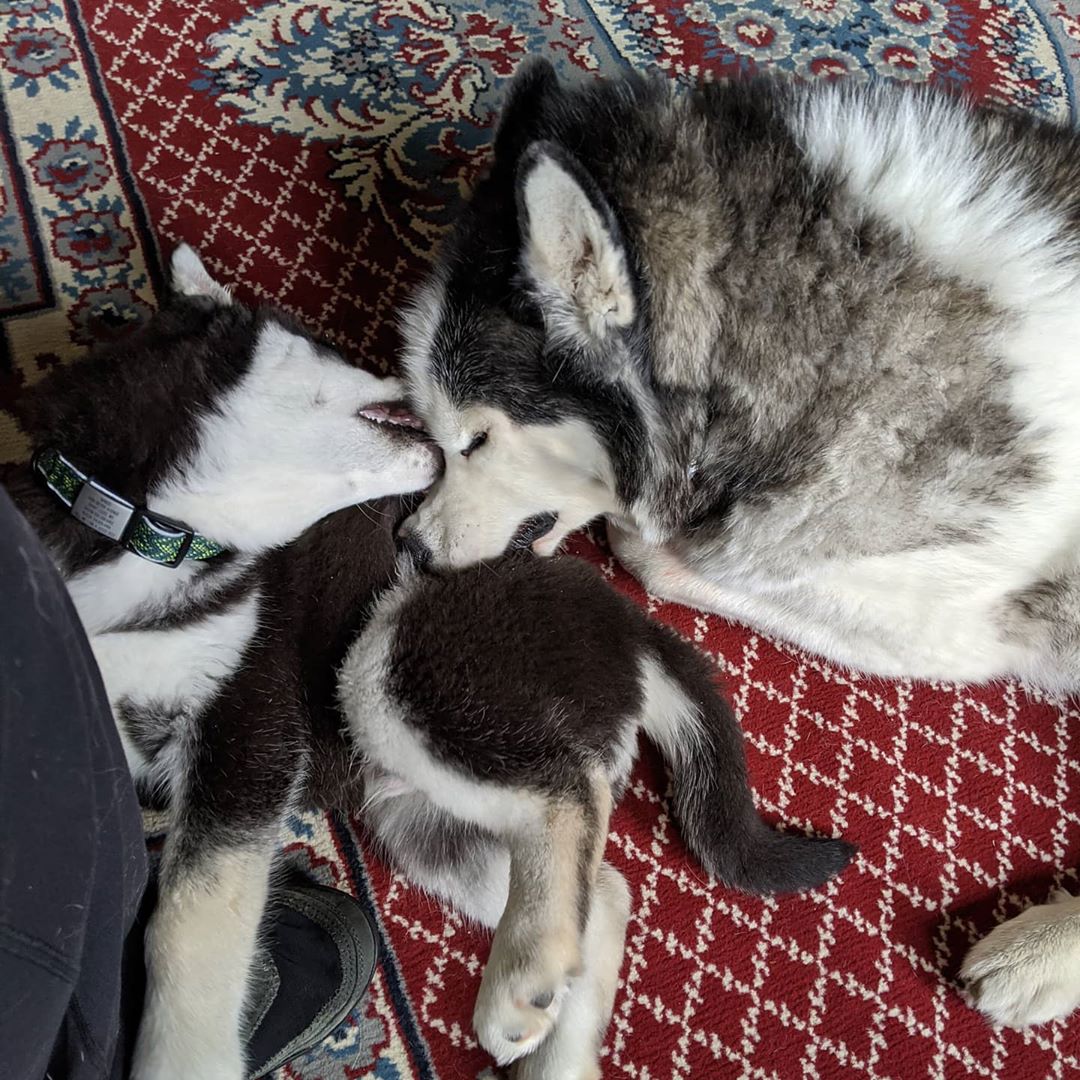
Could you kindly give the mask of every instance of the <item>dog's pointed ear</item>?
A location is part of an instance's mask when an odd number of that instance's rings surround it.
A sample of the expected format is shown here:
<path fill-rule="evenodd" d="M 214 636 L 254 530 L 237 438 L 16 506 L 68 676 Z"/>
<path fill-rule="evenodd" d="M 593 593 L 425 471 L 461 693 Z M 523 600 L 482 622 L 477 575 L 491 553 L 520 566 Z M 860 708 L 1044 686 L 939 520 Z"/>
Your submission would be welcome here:
<path fill-rule="evenodd" d="M 172 291 L 179 295 L 191 297 L 207 297 L 223 307 L 233 304 L 229 290 L 213 279 L 196 252 L 188 244 L 180 244 L 173 253 L 170 266 Z"/>
<path fill-rule="evenodd" d="M 527 145 L 537 138 L 538 125 L 546 106 L 562 94 L 556 70 L 548 60 L 536 57 L 527 59 L 520 64 L 508 86 L 504 103 L 500 111 L 494 142 L 494 156 L 496 165 L 512 168 Z"/>
<path fill-rule="evenodd" d="M 548 142 L 537 142 L 526 151 L 519 166 L 517 192 L 522 245 L 522 267 L 546 310 L 556 318 L 572 319 L 576 329 L 595 339 L 603 339 L 610 331 L 631 326 L 636 310 L 633 283 L 618 223 L 595 182 L 564 149 Z"/>

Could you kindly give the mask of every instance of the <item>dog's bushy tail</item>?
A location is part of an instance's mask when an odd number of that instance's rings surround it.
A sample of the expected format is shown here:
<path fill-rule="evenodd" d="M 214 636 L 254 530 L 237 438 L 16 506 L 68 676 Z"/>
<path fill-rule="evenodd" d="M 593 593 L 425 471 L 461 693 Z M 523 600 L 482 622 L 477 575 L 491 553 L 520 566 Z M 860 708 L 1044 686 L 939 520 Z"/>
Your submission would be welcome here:
<path fill-rule="evenodd" d="M 795 892 L 817 887 L 844 869 L 855 855 L 856 848 L 843 840 L 811 837 L 777 831 L 761 819 L 753 803 L 741 731 L 730 706 L 714 684 L 705 662 L 690 646 L 659 625 L 654 639 L 659 662 L 648 678 L 644 730 L 659 747 L 673 774 L 675 812 L 688 847 L 714 877 L 731 887 L 758 894 Z"/>

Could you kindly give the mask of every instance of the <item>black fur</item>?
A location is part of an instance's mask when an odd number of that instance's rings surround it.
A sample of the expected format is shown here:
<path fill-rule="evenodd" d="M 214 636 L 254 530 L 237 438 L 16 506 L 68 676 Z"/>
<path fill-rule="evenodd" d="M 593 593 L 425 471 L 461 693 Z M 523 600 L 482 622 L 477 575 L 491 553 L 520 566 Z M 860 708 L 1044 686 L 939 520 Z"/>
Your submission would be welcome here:
<path fill-rule="evenodd" d="M 855 852 L 844 841 L 816 840 L 774 832 L 758 816 L 750 795 L 741 735 L 731 709 L 719 692 L 704 660 L 672 632 L 652 622 L 628 600 L 610 589 L 591 566 L 571 557 L 540 559 L 509 557 L 478 570 L 427 577 L 398 615 L 390 689 L 438 758 L 478 779 L 586 800 L 589 772 L 601 764 L 618 784 L 627 778 L 616 770 L 618 744 L 637 723 L 643 706 L 639 663 L 654 656 L 700 711 L 700 734 L 663 748 L 674 773 L 675 810 L 688 844 L 709 871 L 730 886 L 753 892 L 790 892 L 817 886 L 843 869 Z"/>
<path fill-rule="evenodd" d="M 119 726 L 148 763 L 149 797 L 172 799 L 174 819 L 162 867 L 162 898 L 180 895 L 222 851 L 271 851 L 287 810 L 308 802 L 364 813 L 379 844 L 414 876 L 469 882 L 508 838 L 464 820 L 413 793 L 405 818 L 365 810 L 364 709 L 381 697 L 394 701 L 439 767 L 481 784 L 537 793 L 554 805 L 576 805 L 588 846 L 566 854 L 576 864 L 578 931 L 589 917 L 597 842 L 602 850 L 608 795 L 597 801 L 596 775 L 603 772 L 615 793 L 625 784 L 644 702 L 641 663 L 651 656 L 700 710 L 701 737 L 669 752 L 688 842 L 710 871 L 731 885 L 758 892 L 814 887 L 845 866 L 853 851 L 844 842 L 779 835 L 763 824 L 753 808 L 736 721 L 692 648 L 654 625 L 585 563 L 569 559 L 542 561 L 518 553 L 490 566 L 430 577 L 412 568 L 399 583 L 395 533 L 415 500 L 390 498 L 334 513 L 279 550 L 238 553 L 228 574 L 213 560 L 195 574 L 220 575 L 221 585 L 184 601 L 136 610 L 101 638 L 138 632 L 195 633 L 209 619 L 256 601 L 257 629 L 235 666 L 206 701 L 193 694 L 126 696 L 112 702 Z M 275 313 L 213 308 L 181 298 L 155 319 L 136 340 L 102 357 L 57 372 L 42 384 L 26 414 L 35 445 L 54 444 L 127 497 L 141 501 L 159 477 L 183 467 L 197 452 L 194 420 L 245 373 L 258 328 Z M 23 470 L 12 491 L 70 578 L 82 571 L 130 558 L 79 524 Z M 375 639 L 373 617 L 396 598 L 404 600 L 392 626 L 391 660 L 382 684 L 369 685 L 356 712 L 342 712 L 341 685 L 353 653 Z"/>
<path fill-rule="evenodd" d="M 855 854 L 855 846 L 840 840 L 822 841 L 776 831 L 767 826 L 756 812 L 749 789 L 741 734 L 727 701 L 717 694 L 713 676 L 703 658 L 664 627 L 652 627 L 652 641 L 669 671 L 701 709 L 699 745 L 677 743 L 669 748 L 670 764 L 675 777 L 674 810 L 689 846 L 708 871 L 720 880 L 755 893 L 783 893 L 804 890 L 809 882 L 822 883 L 842 871 Z"/>
<path fill-rule="evenodd" d="M 677 777 L 677 797 L 694 851 L 727 883 L 757 891 L 811 887 L 839 870 L 851 856 L 847 844 L 781 838 L 764 827 L 752 808 L 736 722 L 692 649 L 657 628 L 583 562 L 516 555 L 482 569 L 422 577 L 398 618 L 391 687 L 440 759 L 472 776 L 558 795 L 581 794 L 595 765 L 611 766 L 627 725 L 637 722 L 642 703 L 639 661 L 655 653 L 698 703 L 709 739 L 702 755 L 679 755 L 673 764 L 693 785 Z M 306 797 L 324 806 L 356 808 L 363 795 L 337 703 L 336 671 L 367 622 L 373 603 L 395 580 L 395 529 L 416 501 L 391 499 L 333 514 L 284 549 L 271 551 L 195 604 L 135 617 L 122 629 L 177 630 L 227 606 L 257 588 L 261 592 L 259 630 L 241 665 L 196 719 L 180 701 L 118 701 L 118 720 L 143 751 L 153 758 L 186 739 L 182 834 L 195 852 L 207 844 L 227 844 L 278 818 L 285 794 L 304 773 Z M 244 374 L 257 330 L 277 313 L 209 306 L 198 298 L 177 298 L 132 340 L 90 361 L 54 372 L 31 396 L 23 413 L 36 445 L 57 445 L 123 494 L 141 502 L 153 482 L 194 453 L 194 419 Z M 117 548 L 71 518 L 26 471 L 11 486 L 15 497 L 70 574 L 95 562 L 121 557 Z M 720 815 L 728 824 L 712 837 L 708 827 Z M 436 841 L 448 851 L 460 845 L 457 837 Z M 783 851 L 782 865 L 771 868 L 774 850 Z M 770 866 L 755 867 L 759 853 Z"/>

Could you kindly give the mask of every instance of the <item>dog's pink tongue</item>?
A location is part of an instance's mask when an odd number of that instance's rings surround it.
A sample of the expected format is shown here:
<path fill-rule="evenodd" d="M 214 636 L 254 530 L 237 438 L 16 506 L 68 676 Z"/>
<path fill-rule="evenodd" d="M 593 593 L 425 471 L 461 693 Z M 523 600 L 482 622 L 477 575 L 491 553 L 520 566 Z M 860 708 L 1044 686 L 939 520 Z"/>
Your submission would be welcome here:
<path fill-rule="evenodd" d="M 394 402 L 373 404 L 360 410 L 360 415 L 373 421 L 416 429 L 422 429 L 422 421 L 402 406 Z"/>

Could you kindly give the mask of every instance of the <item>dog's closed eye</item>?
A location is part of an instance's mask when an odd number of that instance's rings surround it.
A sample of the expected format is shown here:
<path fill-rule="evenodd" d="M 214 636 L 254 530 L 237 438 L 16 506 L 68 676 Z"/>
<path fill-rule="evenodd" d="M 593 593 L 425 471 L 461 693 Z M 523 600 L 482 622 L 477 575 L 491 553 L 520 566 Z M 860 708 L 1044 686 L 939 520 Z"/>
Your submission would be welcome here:
<path fill-rule="evenodd" d="M 462 456 L 467 458 L 474 452 L 485 444 L 488 440 L 488 432 L 480 432 L 475 434 L 469 444 L 461 452 Z"/>

